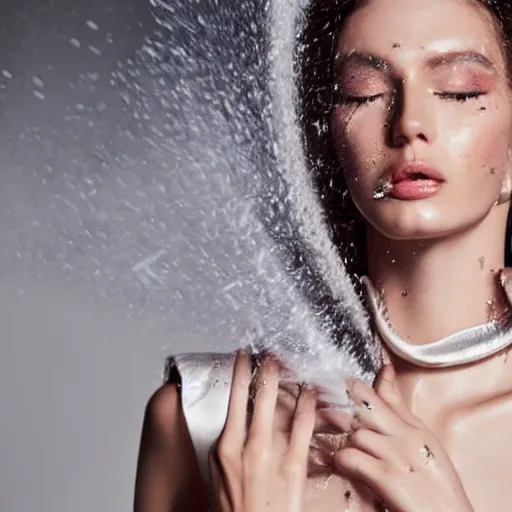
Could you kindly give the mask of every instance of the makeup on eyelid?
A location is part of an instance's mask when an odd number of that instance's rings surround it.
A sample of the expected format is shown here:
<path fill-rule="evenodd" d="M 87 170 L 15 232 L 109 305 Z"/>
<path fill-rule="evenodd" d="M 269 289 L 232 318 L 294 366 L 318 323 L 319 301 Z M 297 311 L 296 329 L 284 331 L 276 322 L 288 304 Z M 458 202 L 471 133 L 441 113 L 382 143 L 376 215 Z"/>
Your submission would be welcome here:
<path fill-rule="evenodd" d="M 492 74 L 485 72 L 469 72 L 465 71 L 453 73 L 451 70 L 447 72 L 443 71 L 440 73 L 436 72 L 434 78 L 430 81 L 433 83 L 431 88 L 433 92 L 453 93 L 465 93 L 472 92 L 487 93 L 492 89 L 495 80 Z M 389 82 L 381 77 L 375 76 L 375 72 L 370 71 L 366 77 L 364 73 L 356 74 L 352 72 L 350 78 L 345 80 L 341 79 L 338 83 L 338 92 L 347 96 L 362 97 L 368 97 L 380 94 L 386 93 L 389 87 Z"/>
<path fill-rule="evenodd" d="M 434 86 L 435 85 L 437 89 L 452 90 L 461 92 L 464 91 L 473 91 L 488 92 L 494 84 L 494 80 L 492 76 L 487 73 L 465 73 L 452 73 L 436 78 Z"/>
<path fill-rule="evenodd" d="M 478 54 L 474 55 L 456 52 L 447 54 L 444 58 L 433 57 L 427 60 L 426 69 L 421 73 L 427 81 L 432 83 L 432 89 L 438 92 L 479 92 L 484 93 L 491 89 L 496 79 L 495 68 L 482 64 Z M 357 55 L 347 57 L 345 61 L 341 60 L 337 72 L 337 81 L 339 92 L 348 96 L 371 96 L 385 92 L 389 86 L 401 80 L 407 80 L 398 76 L 393 76 L 392 65 L 376 67 L 373 60 L 381 61 L 379 57 L 365 56 L 366 61 L 361 62 L 357 61 L 351 62 Z"/>

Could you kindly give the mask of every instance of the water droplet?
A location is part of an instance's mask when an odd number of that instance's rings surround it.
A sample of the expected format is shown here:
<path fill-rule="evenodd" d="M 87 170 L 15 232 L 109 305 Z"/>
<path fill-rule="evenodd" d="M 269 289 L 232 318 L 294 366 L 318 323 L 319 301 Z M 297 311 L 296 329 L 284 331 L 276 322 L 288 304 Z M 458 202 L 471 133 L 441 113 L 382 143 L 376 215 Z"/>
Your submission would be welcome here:
<path fill-rule="evenodd" d="M 42 89 L 45 85 L 44 82 L 41 77 L 37 76 L 32 77 L 32 81 L 35 87 Z"/>
<path fill-rule="evenodd" d="M 8 70 L 4 69 L 2 70 L 2 74 L 5 78 L 10 79 L 14 78 L 13 77 L 13 76 Z"/>
<path fill-rule="evenodd" d="M 402 292 L 402 296 L 405 297 L 409 294 L 408 293 L 407 290 L 403 290 Z"/>
<path fill-rule="evenodd" d="M 98 56 L 101 56 L 102 53 L 100 49 L 92 45 L 89 45 L 88 48 L 92 53 Z"/>
<path fill-rule="evenodd" d="M 81 44 L 79 40 L 75 38 L 71 38 L 69 42 L 70 42 L 70 44 L 76 48 L 81 48 Z"/>
<path fill-rule="evenodd" d="M 98 31 L 99 29 L 99 25 L 95 22 L 91 20 L 88 20 L 86 23 L 87 27 L 94 31 Z"/>

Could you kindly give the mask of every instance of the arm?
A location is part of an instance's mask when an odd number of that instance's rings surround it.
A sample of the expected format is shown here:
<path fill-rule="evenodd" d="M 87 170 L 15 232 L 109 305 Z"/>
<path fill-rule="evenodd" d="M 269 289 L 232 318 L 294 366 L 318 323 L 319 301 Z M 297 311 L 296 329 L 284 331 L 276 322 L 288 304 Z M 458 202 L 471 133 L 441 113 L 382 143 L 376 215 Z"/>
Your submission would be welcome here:
<path fill-rule="evenodd" d="M 178 387 L 174 384 L 166 384 L 156 391 L 149 401 L 146 409 L 140 446 L 135 491 L 134 512 L 205 512 L 208 508 L 206 496 L 195 453 L 182 410 Z"/>

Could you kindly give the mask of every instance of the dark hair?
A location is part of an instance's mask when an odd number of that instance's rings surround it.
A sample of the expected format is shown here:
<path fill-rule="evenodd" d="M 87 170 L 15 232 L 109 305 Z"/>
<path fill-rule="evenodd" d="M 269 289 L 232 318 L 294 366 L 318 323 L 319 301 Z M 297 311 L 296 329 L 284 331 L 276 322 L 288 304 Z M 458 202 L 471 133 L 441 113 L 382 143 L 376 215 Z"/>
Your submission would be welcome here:
<path fill-rule="evenodd" d="M 358 276 L 366 273 L 365 242 L 365 228 L 349 196 L 333 146 L 330 119 L 333 102 L 334 85 L 333 74 L 334 54 L 339 34 L 348 18 L 361 4 L 361 0 L 312 0 L 307 12 L 301 32 L 296 62 L 297 66 L 299 96 L 299 113 L 304 136 L 305 152 L 312 171 L 317 189 L 326 214 L 332 237 L 346 265 L 349 275 Z M 497 32 L 501 38 L 509 75 L 512 79 L 512 0 L 469 0 L 481 5 L 490 13 L 496 25 Z M 512 266 L 512 208 L 508 217 L 506 234 L 505 265 Z"/>

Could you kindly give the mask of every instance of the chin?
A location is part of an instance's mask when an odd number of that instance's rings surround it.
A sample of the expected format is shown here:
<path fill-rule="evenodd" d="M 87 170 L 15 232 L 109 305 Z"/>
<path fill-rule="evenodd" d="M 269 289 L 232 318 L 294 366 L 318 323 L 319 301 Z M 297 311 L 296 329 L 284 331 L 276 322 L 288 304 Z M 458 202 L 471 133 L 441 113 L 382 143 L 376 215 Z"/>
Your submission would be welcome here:
<path fill-rule="evenodd" d="M 502 211 L 494 206 L 496 194 L 487 193 L 483 191 L 477 202 L 474 194 L 472 200 L 462 201 L 456 198 L 443 198 L 439 197 L 418 201 L 399 201 L 391 198 L 379 201 L 371 200 L 356 202 L 356 206 L 362 216 L 375 230 L 388 239 L 393 240 L 411 241 L 440 239 L 464 232 L 478 226 L 488 218 L 492 220 L 492 216 Z M 505 217 L 508 213 L 508 202 L 503 213 Z M 454 204 L 458 205 L 454 209 Z"/>
<path fill-rule="evenodd" d="M 399 208 L 398 211 L 377 212 L 373 215 L 365 219 L 379 232 L 385 237 L 392 240 L 412 241 L 419 240 L 432 240 L 438 238 L 443 238 L 464 230 L 479 222 L 467 219 L 467 222 L 454 222 L 455 219 L 445 216 L 439 215 L 434 212 L 423 210 L 419 212 L 409 208 Z"/>

